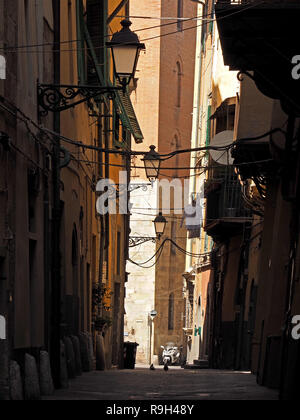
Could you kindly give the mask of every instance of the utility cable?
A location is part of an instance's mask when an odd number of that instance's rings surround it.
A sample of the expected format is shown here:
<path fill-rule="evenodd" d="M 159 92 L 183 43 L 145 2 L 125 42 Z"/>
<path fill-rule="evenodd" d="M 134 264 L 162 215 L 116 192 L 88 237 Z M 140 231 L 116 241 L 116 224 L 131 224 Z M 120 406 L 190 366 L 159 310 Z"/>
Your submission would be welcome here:
<path fill-rule="evenodd" d="M 207 23 L 206 21 L 205 23 L 187 28 L 186 28 L 165 34 L 140 40 L 140 42 L 144 42 L 159 38 L 161 38 L 183 32 L 200 27 Z M 48 53 L 58 52 L 62 53 L 67 52 L 86 51 L 91 48 L 86 48 L 78 49 L 52 50 L 46 51 L 42 50 L 30 51 L 20 51 L 18 52 L 31 53 L 45 53 L 50 52 Z M 252 8 L 257 7 L 257 5 L 263 4 L 265 2 L 261 2 L 257 4 L 250 3 L 250 6 L 224 16 L 217 19 L 211 19 L 211 22 L 213 22 L 225 19 L 237 14 L 244 12 L 244 11 Z M 4 53 L 15 53 L 15 50 L 10 50 L 6 48 Z M 66 43 L 69 42 L 80 42 L 83 40 L 73 40 L 69 41 L 62 41 Z M 101 46 L 99 47 L 94 47 L 94 50 L 103 49 L 107 47 Z M 26 48 L 26 46 L 14 47 L 19 49 Z M 38 44 L 38 46 L 43 46 L 43 44 Z M 126 43 L 122 44 L 126 46 Z"/>

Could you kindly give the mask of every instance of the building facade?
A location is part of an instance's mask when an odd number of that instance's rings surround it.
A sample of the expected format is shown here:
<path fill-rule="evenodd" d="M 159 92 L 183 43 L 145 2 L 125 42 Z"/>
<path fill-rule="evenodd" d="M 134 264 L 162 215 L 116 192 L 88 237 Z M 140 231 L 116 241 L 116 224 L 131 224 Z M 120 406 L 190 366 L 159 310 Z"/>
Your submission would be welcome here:
<path fill-rule="evenodd" d="M 211 68 L 209 72 L 212 82 L 211 92 L 207 91 L 212 104 L 206 115 L 208 138 L 206 145 L 214 145 L 215 135 L 225 130 L 231 130 L 233 142 L 225 152 L 227 157 L 221 166 L 212 152 L 201 162 L 207 166 L 205 180 L 199 181 L 204 190 L 205 206 L 203 228 L 207 235 L 213 239 L 213 246 L 208 255 L 202 250 L 200 271 L 204 271 L 208 260 L 210 273 L 208 293 L 201 295 L 201 283 L 197 278 L 198 267 L 193 266 L 184 273 L 186 280 L 186 296 L 191 299 L 186 311 L 194 314 L 188 327 L 191 334 L 198 315 L 194 306 L 206 301 L 206 322 L 204 326 L 202 341 L 195 337 L 191 341 L 190 364 L 198 353 L 200 340 L 200 351 L 197 362 L 206 354 L 210 366 L 214 368 L 250 370 L 257 376 L 258 383 L 279 390 L 280 399 L 297 399 L 296 392 L 299 382 L 299 341 L 295 333 L 296 317 L 299 311 L 297 258 L 298 254 L 298 163 L 299 86 L 293 65 L 297 49 L 293 42 L 294 36 L 292 21 L 299 19 L 299 5 L 295 2 L 268 2 L 263 5 L 254 0 L 249 3 L 242 1 L 220 1 L 215 4 L 209 1 L 205 2 L 205 10 L 211 10 L 217 21 L 211 29 L 214 33 L 210 46 L 213 52 Z M 211 55 L 208 49 L 202 58 L 209 68 L 207 61 Z M 237 89 L 233 80 L 237 75 L 240 85 Z M 281 28 L 282 21 L 289 21 L 289 27 Z M 258 22 L 268 22 L 268 27 L 262 26 Z M 200 118 L 207 111 L 200 108 Z M 276 72 L 270 69 L 276 62 Z M 207 76 L 201 71 L 202 81 Z"/>
<path fill-rule="evenodd" d="M 98 199 L 97 182 L 106 177 L 119 185 L 119 172 L 129 173 L 129 160 L 121 155 L 120 150 L 130 150 L 131 142 L 142 142 L 143 138 L 128 92 L 111 95 L 99 93 L 86 97 L 84 90 L 77 92 L 78 87 L 87 86 L 94 88 L 112 86 L 114 82 L 112 60 L 106 44 L 112 34 L 121 29 L 121 15 L 128 15 L 128 2 L 114 1 L 75 0 L 64 2 L 50 0 L 41 2 L 20 1 L 16 3 L 1 1 L 1 46 L 7 64 L 5 80 L 1 80 L 1 142 L 0 146 L 1 174 L 0 210 L 1 214 L 0 241 L 1 256 L 0 307 L 1 323 L 0 392 L 3 399 L 34 399 L 53 389 L 52 378 L 56 387 L 67 386 L 68 379 L 88 370 L 123 366 L 123 341 L 124 301 L 126 274 L 125 270 L 128 254 L 129 214 L 106 215 L 98 213 L 96 204 Z M 37 386 L 33 396 L 26 385 L 33 375 L 40 375 L 40 384 L 44 384 L 45 364 L 52 369 L 47 389 Z"/>

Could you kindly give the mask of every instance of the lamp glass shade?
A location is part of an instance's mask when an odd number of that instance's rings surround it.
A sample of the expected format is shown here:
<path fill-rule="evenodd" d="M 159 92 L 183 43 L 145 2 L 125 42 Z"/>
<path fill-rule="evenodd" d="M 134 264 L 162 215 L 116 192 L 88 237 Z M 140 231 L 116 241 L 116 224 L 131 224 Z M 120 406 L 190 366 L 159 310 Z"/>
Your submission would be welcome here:
<path fill-rule="evenodd" d="M 149 180 L 155 180 L 158 178 L 160 166 L 160 161 L 159 159 L 157 160 L 144 160 L 146 175 Z"/>
<path fill-rule="evenodd" d="M 134 77 L 136 70 L 139 57 L 140 51 L 145 49 L 145 45 L 139 42 L 139 39 L 136 33 L 132 32 L 130 28 L 132 24 L 129 20 L 123 20 L 121 23 L 122 29 L 118 32 L 113 35 L 111 42 L 107 42 L 106 46 L 111 49 L 113 59 L 115 76 L 118 78 L 123 87 L 127 86 Z"/>
<path fill-rule="evenodd" d="M 167 221 L 162 215 L 162 213 L 160 213 L 156 218 L 154 221 L 155 228 L 156 234 L 159 237 L 163 235 L 164 234 L 167 223 Z"/>
<path fill-rule="evenodd" d="M 135 73 L 136 65 L 139 53 L 138 47 L 133 45 L 122 45 L 120 46 L 116 45 L 112 47 L 113 58 L 115 69 L 116 76 L 120 78 L 129 77 L 133 77 L 134 73 Z"/>
<path fill-rule="evenodd" d="M 150 150 L 145 156 L 142 160 L 144 163 L 147 178 L 151 181 L 155 181 L 158 178 L 161 164 L 161 160 L 160 155 L 155 151 L 155 147 L 153 144 L 151 147 L 150 145 Z"/>

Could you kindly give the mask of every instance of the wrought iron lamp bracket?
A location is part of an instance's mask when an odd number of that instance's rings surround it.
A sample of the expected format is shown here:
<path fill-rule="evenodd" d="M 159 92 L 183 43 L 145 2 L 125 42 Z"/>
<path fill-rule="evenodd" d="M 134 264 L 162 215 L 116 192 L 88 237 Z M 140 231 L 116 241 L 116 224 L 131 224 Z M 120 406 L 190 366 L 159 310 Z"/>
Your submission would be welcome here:
<path fill-rule="evenodd" d="M 158 239 L 155 237 L 135 237 L 133 236 L 129 238 L 129 246 L 130 248 L 135 247 L 144 243 L 151 242 L 155 244 L 156 243 Z"/>
<path fill-rule="evenodd" d="M 117 91 L 124 91 L 124 86 L 86 86 L 64 85 L 57 85 L 39 84 L 39 82 L 37 88 L 39 112 L 39 117 L 47 116 L 49 112 L 61 112 L 71 108 L 73 108 L 82 103 L 88 102 L 90 100 L 105 95 L 110 99 L 114 99 Z"/>

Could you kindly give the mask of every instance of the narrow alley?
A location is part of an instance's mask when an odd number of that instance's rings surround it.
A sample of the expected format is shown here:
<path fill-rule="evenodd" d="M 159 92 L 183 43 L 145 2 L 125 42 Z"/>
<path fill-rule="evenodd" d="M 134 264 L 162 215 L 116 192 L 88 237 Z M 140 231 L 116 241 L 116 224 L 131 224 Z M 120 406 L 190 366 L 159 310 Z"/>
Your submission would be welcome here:
<path fill-rule="evenodd" d="M 115 407 L 118 401 L 147 401 L 163 401 L 242 400 L 299 400 L 300 380 L 300 79 L 300 0 L 0 0 L 0 401 L 98 400 Z"/>
<path fill-rule="evenodd" d="M 137 365 L 136 370 L 114 370 L 103 372 L 94 371 L 83 375 L 70 383 L 69 389 L 56 391 L 53 396 L 43 399 L 48 400 L 104 400 L 108 401 L 141 400 L 246 400 L 278 400 L 278 392 L 257 385 L 255 377 L 249 372 L 241 372 L 214 370 L 189 370 L 173 367 L 166 373 L 161 366 L 152 371 L 147 366 Z"/>

